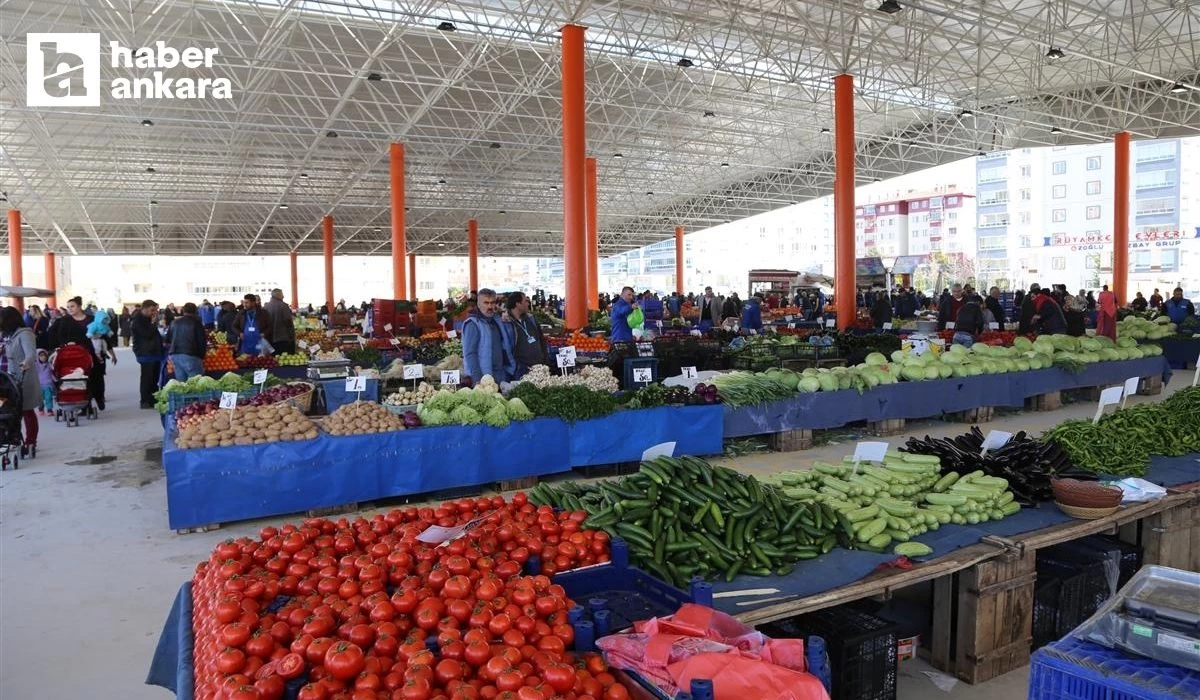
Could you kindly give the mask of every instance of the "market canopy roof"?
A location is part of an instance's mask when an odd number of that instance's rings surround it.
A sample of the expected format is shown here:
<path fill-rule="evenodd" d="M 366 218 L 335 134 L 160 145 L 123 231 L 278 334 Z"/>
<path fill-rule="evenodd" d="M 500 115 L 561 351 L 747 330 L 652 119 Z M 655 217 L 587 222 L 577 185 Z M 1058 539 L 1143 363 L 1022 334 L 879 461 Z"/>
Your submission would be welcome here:
<path fill-rule="evenodd" d="M 892 15 L 878 10 L 878 0 L 776 0 L 720 3 L 692 0 L 558 3 L 547 0 L 264 0 L 116 3 L 105 0 L 9 0 L 0 6 L 0 188 L 26 221 L 26 252 L 232 254 L 319 253 L 321 215 L 334 213 L 339 254 L 390 253 L 386 145 L 394 139 L 406 144 L 409 253 L 465 254 L 465 220 L 479 218 L 482 255 L 559 255 L 561 250 L 561 155 L 558 29 L 567 21 L 587 25 L 588 149 L 600 162 L 600 244 L 604 256 L 668 238 L 677 223 L 691 231 L 831 193 L 832 76 L 845 71 L 856 75 L 858 175 L 862 183 L 1004 148 L 1107 141 L 1122 128 L 1142 139 L 1200 134 L 1199 3 L 1173 0 L 921 0 Z M 26 32 L 81 31 L 127 46 L 217 47 L 215 67 L 169 74 L 233 78 L 233 100 L 107 100 L 101 108 L 29 108 L 24 98 Z M 121 74 L 103 61 L 103 84 Z"/>

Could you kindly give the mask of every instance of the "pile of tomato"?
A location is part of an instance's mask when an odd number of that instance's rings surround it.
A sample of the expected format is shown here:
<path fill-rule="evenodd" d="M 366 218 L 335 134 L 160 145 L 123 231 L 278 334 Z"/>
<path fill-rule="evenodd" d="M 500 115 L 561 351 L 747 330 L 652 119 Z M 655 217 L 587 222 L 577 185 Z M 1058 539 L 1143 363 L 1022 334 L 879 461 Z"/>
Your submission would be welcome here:
<path fill-rule="evenodd" d="M 204 700 L 277 700 L 298 687 L 298 700 L 471 700 L 617 700 L 630 697 L 597 654 L 573 654 L 574 630 L 566 613 L 573 603 L 546 573 L 609 560 L 608 535 L 581 527 L 586 514 L 535 507 L 519 492 L 509 503 L 498 497 L 460 500 L 426 508 L 407 508 L 352 521 L 311 518 L 298 525 L 262 528 L 259 539 L 228 540 L 218 545 L 209 560 L 198 565 L 193 582 L 195 697 Z M 416 540 L 430 525 L 453 527 L 471 522 L 477 525 L 462 537 L 437 546 Z M 521 569 L 533 554 L 541 556 L 544 574 L 525 576 Z"/>

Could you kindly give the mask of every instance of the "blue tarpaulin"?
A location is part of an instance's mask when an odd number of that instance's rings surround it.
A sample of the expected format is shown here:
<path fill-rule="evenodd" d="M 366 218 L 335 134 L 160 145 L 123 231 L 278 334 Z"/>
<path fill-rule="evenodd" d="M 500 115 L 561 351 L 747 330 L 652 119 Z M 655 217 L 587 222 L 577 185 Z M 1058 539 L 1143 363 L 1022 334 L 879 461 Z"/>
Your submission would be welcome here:
<path fill-rule="evenodd" d="M 1053 391 L 1121 383 L 1131 377 L 1163 376 L 1165 382 L 1172 372 L 1162 356 L 1122 361 L 1101 362 L 1087 365 L 1082 373 L 1074 374 L 1058 368 L 979 376 L 908 382 L 878 386 L 860 394 L 854 390 L 798 394 L 792 398 L 737 408 L 726 408 L 724 418 L 724 434 L 726 438 L 779 432 L 797 429 L 823 429 L 840 427 L 853 422 L 924 418 L 986 406 L 1020 407 L 1028 397 Z"/>
<path fill-rule="evenodd" d="M 705 455 L 720 454 L 723 450 L 722 422 L 723 412 L 719 404 L 706 406 L 668 407 L 622 411 L 600 418 L 576 423 L 569 426 L 570 466 L 575 467 L 639 461 L 645 449 L 664 442 L 676 442 L 675 455 Z"/>
<path fill-rule="evenodd" d="M 337 437 L 324 434 L 311 440 L 238 447 L 180 450 L 169 437 L 164 441 L 163 462 L 166 474 L 169 521 L 172 530 L 288 513 L 557 472 L 569 469 L 566 424 L 553 418 L 514 422 L 502 429 L 484 425 L 435 427 L 358 436 Z"/>
<path fill-rule="evenodd" d="M 1189 339 L 1181 338 L 1170 338 L 1159 341 L 1163 351 L 1163 355 L 1172 369 L 1185 369 L 1190 364 L 1194 365 L 1200 355 L 1200 336 Z"/>

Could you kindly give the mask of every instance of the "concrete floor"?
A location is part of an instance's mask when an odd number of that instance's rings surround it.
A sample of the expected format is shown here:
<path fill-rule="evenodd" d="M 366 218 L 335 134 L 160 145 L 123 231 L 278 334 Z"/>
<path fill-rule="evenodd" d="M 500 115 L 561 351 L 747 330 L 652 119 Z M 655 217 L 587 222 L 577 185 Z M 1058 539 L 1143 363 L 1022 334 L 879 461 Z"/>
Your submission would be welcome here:
<path fill-rule="evenodd" d="M 167 698 L 168 692 L 142 684 L 162 623 L 177 590 L 216 543 L 226 538 L 256 534 L 263 524 L 295 520 L 295 516 L 235 524 L 212 532 L 179 536 L 167 527 L 164 478 L 157 458 L 162 436 L 157 414 L 137 407 L 137 367 L 128 349 L 120 349 L 118 366 L 108 371 L 109 406 L 98 421 L 83 421 L 73 429 L 43 418 L 38 459 L 23 463 L 21 470 L 0 473 L 0 700 L 62 699 L 130 700 Z M 763 473 L 839 458 L 853 449 L 848 440 L 805 452 L 746 456 L 733 461 L 740 469 Z M 975 688 L 959 683 L 946 695 L 957 700 L 1013 700 L 1024 697 L 1028 670 L 1019 670 Z M 1000 418 L 987 426 L 1010 431 L 1040 428 L 1067 418 L 1089 416 L 1095 407 L 1075 404 L 1052 414 L 1021 414 Z M 942 694 L 922 671 L 931 670 L 920 661 L 907 661 L 900 668 L 900 699 L 913 700 Z M 953 435 L 966 427 L 931 420 L 913 425 L 912 434 Z M 889 438 L 897 446 L 907 435 Z"/>

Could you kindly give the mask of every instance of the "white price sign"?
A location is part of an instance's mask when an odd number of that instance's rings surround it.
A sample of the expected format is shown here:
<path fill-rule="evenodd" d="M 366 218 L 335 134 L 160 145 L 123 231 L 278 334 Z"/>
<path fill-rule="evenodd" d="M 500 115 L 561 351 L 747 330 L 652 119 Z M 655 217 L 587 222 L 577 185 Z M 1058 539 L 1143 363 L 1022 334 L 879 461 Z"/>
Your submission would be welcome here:
<path fill-rule="evenodd" d="M 455 330 L 448 330 L 447 333 L 447 338 L 449 339 L 453 339 L 457 338 L 457 331 Z"/>
<path fill-rule="evenodd" d="M 1011 433 L 1003 431 L 992 430 L 986 435 L 981 447 L 981 455 L 986 455 L 987 451 L 998 449 L 1004 446 L 1013 437 Z"/>
<path fill-rule="evenodd" d="M 947 322 L 945 325 L 946 330 L 954 330 L 956 326 L 956 322 Z"/>
<path fill-rule="evenodd" d="M 389 323 L 385 323 L 383 327 L 384 331 L 387 332 L 391 332 L 393 328 L 393 325 Z"/>
<path fill-rule="evenodd" d="M 1123 390 L 1124 390 L 1121 402 L 1122 409 L 1125 407 L 1128 397 L 1137 393 L 1140 381 L 1140 377 L 1131 377 L 1124 382 Z"/>
<path fill-rule="evenodd" d="M 994 331 L 995 331 L 999 330 L 999 323 L 997 322 L 989 322 L 988 325 L 989 330 Z"/>
<path fill-rule="evenodd" d="M 681 367 L 681 374 L 683 378 L 688 379 L 695 379 L 697 376 L 697 371 L 696 367 L 692 366 L 686 367 Z"/>
<path fill-rule="evenodd" d="M 574 367 L 576 364 L 576 358 L 572 355 L 560 354 L 556 356 L 558 368 L 563 368 Z"/>
<path fill-rule="evenodd" d="M 650 368 L 633 368 L 633 382 L 640 384 L 650 384 L 653 380 L 653 370 Z"/>
<path fill-rule="evenodd" d="M 402 343 L 399 339 L 395 338 L 391 338 L 389 341 L 392 346 L 398 346 Z"/>
<path fill-rule="evenodd" d="M 826 328 L 834 328 L 836 325 L 836 319 L 826 319 L 825 324 Z"/>
<path fill-rule="evenodd" d="M 326 336 L 330 338 L 334 337 L 335 334 L 333 330 L 327 330 L 325 334 Z"/>
<path fill-rule="evenodd" d="M 1093 420 L 1093 424 L 1098 423 L 1103 414 L 1104 408 L 1110 405 L 1116 405 L 1120 403 L 1123 396 L 1124 390 L 1124 386 L 1117 386 L 1104 389 L 1101 393 L 1096 413 Z"/>
<path fill-rule="evenodd" d="M 443 370 L 441 373 L 441 384 L 446 385 L 452 385 L 457 386 L 460 382 L 460 370 Z"/>
<path fill-rule="evenodd" d="M 890 322 L 886 322 L 882 324 L 882 329 L 885 330 L 890 330 L 893 328 L 893 324 Z"/>
<path fill-rule="evenodd" d="M 786 315 L 784 318 L 785 322 L 792 322 L 793 320 L 793 316 L 791 315 Z"/>
<path fill-rule="evenodd" d="M 298 347 L 303 350 L 307 350 L 309 347 L 309 343 L 304 340 L 299 340 L 297 343 Z"/>
<path fill-rule="evenodd" d="M 233 409 L 236 407 L 238 399 L 238 392 L 222 392 L 219 402 L 219 408 L 224 409 Z"/>
<path fill-rule="evenodd" d="M 677 443 L 672 441 L 658 444 L 644 450 L 641 459 L 643 462 L 653 460 L 660 456 L 671 457 L 673 454 Z"/>
<path fill-rule="evenodd" d="M 882 463 L 885 459 L 888 446 L 887 442 L 872 441 L 870 442 L 857 442 L 853 459 L 856 464 L 860 462 L 877 462 Z"/>
<path fill-rule="evenodd" d="M 417 364 L 408 364 L 403 366 L 403 379 L 408 380 L 417 380 L 423 378 L 424 368 L 422 364 Z"/>
<path fill-rule="evenodd" d="M 366 390 L 367 386 L 367 378 L 363 376 L 352 376 L 345 379 L 345 391 L 349 393 L 350 392 L 360 393 Z"/>
<path fill-rule="evenodd" d="M 262 385 L 266 382 L 268 375 L 268 370 L 264 369 L 254 370 L 253 377 L 253 383 L 258 385 Z"/>
<path fill-rule="evenodd" d="M 565 346 L 558 349 L 558 356 L 563 356 L 570 357 L 573 362 L 577 357 L 577 351 L 575 346 Z"/>

